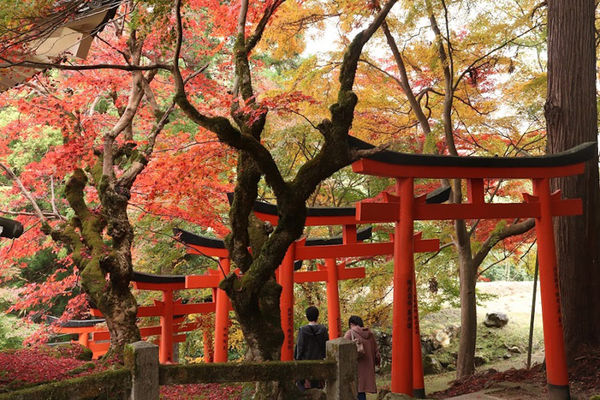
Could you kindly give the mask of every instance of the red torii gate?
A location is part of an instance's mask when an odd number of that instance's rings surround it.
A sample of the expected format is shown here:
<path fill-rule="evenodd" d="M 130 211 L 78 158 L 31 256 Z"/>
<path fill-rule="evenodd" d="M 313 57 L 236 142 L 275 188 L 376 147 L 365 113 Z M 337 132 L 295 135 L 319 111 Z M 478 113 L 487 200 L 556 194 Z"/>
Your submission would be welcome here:
<path fill-rule="evenodd" d="M 185 335 L 179 335 L 178 333 L 192 330 L 197 324 L 179 325 L 183 320 L 175 317 L 190 314 L 201 314 L 215 312 L 215 302 L 183 304 L 181 299 L 174 300 L 173 291 L 186 289 L 186 275 L 156 275 L 134 271 L 132 282 L 135 289 L 144 290 L 163 291 L 162 301 L 154 300 L 154 306 L 138 306 L 137 317 L 143 317 L 160 316 L 160 327 L 143 327 L 139 329 L 142 336 L 148 336 L 160 333 L 159 346 L 159 363 L 173 363 L 173 343 L 185 341 Z M 94 351 L 101 351 L 108 345 L 95 342 L 102 340 L 108 340 L 111 336 L 106 332 L 92 332 L 93 343 L 88 346 Z M 101 312 L 93 307 L 90 311 L 93 316 L 102 317 Z M 218 276 L 211 279 L 218 283 Z"/>
<path fill-rule="evenodd" d="M 63 322 L 59 322 L 59 318 L 52 316 L 48 316 L 46 321 L 56 327 L 56 332 L 68 335 L 78 335 L 77 343 L 89 348 L 89 334 L 95 332 L 105 330 L 106 328 L 102 326 L 106 321 L 103 319 L 75 320 L 68 320 Z"/>
<path fill-rule="evenodd" d="M 340 328 L 340 320 L 338 282 L 336 263 L 335 258 L 358 257 L 368 257 L 393 254 L 396 241 L 384 243 L 358 243 L 353 239 L 356 235 L 356 209 L 352 207 L 341 208 L 317 207 L 307 208 L 306 226 L 331 225 L 343 225 L 343 231 L 342 242 L 338 244 L 316 244 L 310 247 L 301 246 L 302 241 L 297 241 L 288 251 L 282 263 L 280 276 L 288 276 L 287 281 L 282 283 L 283 288 L 281 298 L 282 326 L 284 330 L 285 337 L 282 349 L 282 360 L 291 360 L 293 356 L 293 288 L 290 284 L 290 272 L 293 259 L 326 258 L 328 305 L 328 313 L 330 337 L 337 337 L 341 335 Z M 415 352 L 419 356 L 414 359 L 414 369 L 421 372 L 419 377 L 415 377 L 415 381 L 413 386 L 424 393 L 424 386 L 422 370 L 420 334 L 418 328 L 418 315 L 416 299 L 416 290 L 414 299 L 415 332 L 411 342 Z M 276 226 L 278 219 L 276 205 L 257 201 L 254 205 L 255 216 Z M 422 240 L 420 232 L 410 239 L 416 252 L 425 252 L 434 251 L 439 248 L 439 240 Z M 423 199 L 428 203 L 437 203 L 447 201 L 450 192 L 448 188 L 440 188 L 426 195 Z M 363 224 L 377 221 L 362 220 Z"/>
<path fill-rule="evenodd" d="M 364 278 L 364 268 L 346 268 L 344 264 L 336 265 L 330 251 L 339 250 L 330 246 L 342 243 L 342 237 L 334 238 L 321 238 L 301 239 L 290 246 L 291 254 L 298 252 L 300 256 L 290 261 L 284 259 L 282 266 L 276 273 L 279 282 L 284 288 L 285 293 L 292 293 L 291 297 L 282 297 L 282 317 L 285 315 L 286 338 L 290 338 L 287 342 L 282 353 L 282 360 L 291 360 L 293 356 L 293 283 L 324 281 L 333 282 L 328 284 L 328 304 L 330 308 L 337 310 L 338 318 L 334 321 L 330 320 L 330 328 L 339 336 L 339 295 L 337 289 L 337 280 Z M 189 253 L 215 257 L 219 257 L 219 262 L 224 271 L 210 270 L 206 275 L 187 275 L 186 280 L 186 288 L 190 289 L 212 287 L 218 287 L 219 275 L 228 274 L 230 270 L 230 261 L 223 240 L 210 238 L 177 229 L 176 234 L 189 248 Z M 215 319 L 215 343 L 214 362 L 227 362 L 227 327 L 229 323 L 228 315 L 231 305 L 226 295 L 221 289 L 217 289 L 217 303 Z M 325 269 L 322 265 L 318 271 L 296 271 L 303 265 L 301 260 L 328 257 L 328 265 L 332 259 L 334 268 Z M 357 241 L 361 241 L 369 237 L 372 229 L 368 228 L 354 233 Z M 319 249 L 313 250 L 318 246 L 328 246 L 324 254 L 319 255 Z M 391 245 L 387 254 L 391 254 Z M 292 312 L 292 316 L 288 317 L 288 312 Z M 283 268 L 287 272 L 279 272 Z M 333 274 L 335 278 L 328 278 Z M 313 257 L 316 253 L 319 257 Z"/>
<path fill-rule="evenodd" d="M 463 219 L 488 218 L 492 219 L 511 218 L 535 218 L 538 248 L 544 335 L 549 396 L 554 399 L 570 399 L 561 317 L 555 247 L 552 220 L 553 216 L 581 215 L 582 207 L 580 199 L 561 199 L 560 192 L 550 193 L 549 178 L 583 174 L 585 161 L 595 156 L 595 144 L 586 143 L 562 153 L 537 157 L 506 158 L 502 157 L 459 157 L 409 154 L 386 151 L 359 160 L 352 164 L 354 172 L 396 179 L 396 195 L 387 195 L 384 203 L 359 202 L 357 208 L 357 216 L 360 221 L 396 222 L 394 258 L 394 298 L 391 390 L 395 393 L 413 394 L 413 352 L 410 343 L 413 336 L 414 269 L 413 260 L 414 248 L 412 238 L 414 220 Z M 467 179 L 468 189 L 467 202 L 460 204 L 426 204 L 421 197 L 414 198 L 414 178 L 446 179 L 455 178 Z M 484 197 L 484 180 L 489 178 L 514 179 L 532 179 L 533 195 L 523 194 L 525 203 L 486 203 Z M 374 148 L 369 144 L 350 137 L 351 146 L 364 149 Z"/>
<path fill-rule="evenodd" d="M 204 275 L 187 275 L 185 278 L 185 289 L 213 288 L 213 298 L 216 304 L 215 311 L 214 356 L 214 362 L 227 362 L 228 358 L 228 334 L 229 320 L 228 315 L 232 307 L 229 299 L 224 291 L 218 288 L 219 282 L 223 279 L 223 275 L 230 274 L 230 263 L 228 250 L 225 247 L 223 240 L 211 238 L 195 234 L 179 229 L 173 229 L 177 238 L 186 245 L 189 254 L 193 254 L 219 258 L 218 262 L 222 271 L 211 269 Z M 205 352 L 207 347 L 205 342 Z"/>

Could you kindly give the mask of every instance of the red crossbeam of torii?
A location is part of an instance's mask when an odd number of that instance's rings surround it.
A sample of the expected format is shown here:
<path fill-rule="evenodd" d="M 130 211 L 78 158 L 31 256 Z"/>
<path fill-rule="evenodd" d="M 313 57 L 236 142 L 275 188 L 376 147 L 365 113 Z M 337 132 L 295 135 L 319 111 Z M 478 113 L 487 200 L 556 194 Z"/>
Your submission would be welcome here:
<path fill-rule="evenodd" d="M 413 382 L 415 371 L 413 366 L 415 355 L 410 344 L 414 333 L 412 321 L 414 294 L 413 235 L 413 221 L 418 220 L 493 218 L 535 218 L 538 249 L 548 387 L 551 398 L 566 399 L 570 397 L 562 329 L 552 217 L 582 214 L 581 199 L 561 199 L 560 192 L 550 193 L 549 178 L 581 174 L 584 170 L 584 162 L 595 156 L 595 144 L 586 143 L 559 154 L 537 157 L 504 158 L 500 157 L 462 157 L 415 155 L 385 151 L 357 161 L 352 166 L 354 172 L 396 179 L 396 195 L 386 195 L 383 204 L 360 202 L 357 206 L 357 216 L 359 221 L 395 222 L 393 335 L 392 352 L 392 392 L 423 396 Z M 416 178 L 450 179 L 455 178 L 466 179 L 468 187 L 467 202 L 459 204 L 427 204 L 422 198 L 414 196 L 414 182 Z M 528 179 L 532 181 L 533 195 L 523 194 L 524 202 L 507 204 L 486 203 L 484 196 L 484 179 Z M 352 146 L 365 149 L 374 147 L 354 138 L 349 138 Z"/>

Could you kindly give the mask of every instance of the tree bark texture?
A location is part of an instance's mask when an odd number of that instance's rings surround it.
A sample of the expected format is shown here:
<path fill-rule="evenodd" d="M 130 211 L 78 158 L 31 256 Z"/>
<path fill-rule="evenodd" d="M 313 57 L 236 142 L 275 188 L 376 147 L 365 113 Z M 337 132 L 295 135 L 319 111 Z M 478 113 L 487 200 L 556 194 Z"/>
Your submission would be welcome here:
<path fill-rule="evenodd" d="M 126 344 L 140 340 L 140 334 L 136 325 L 137 303 L 129 288 L 129 283 L 133 273 L 131 254 L 131 242 L 133 238 L 133 232 L 126 213 L 128 197 L 122 190 L 115 190 L 114 185 L 107 184 L 105 177 L 97 175 L 101 183 L 97 189 L 103 206 L 101 212 L 89 209 L 84 201 L 84 189 L 89 182 L 84 170 L 76 169 L 66 184 L 66 196 L 70 206 L 75 212 L 75 216 L 64 227 L 51 229 L 46 226 L 55 241 L 62 242 L 70 248 L 73 261 L 80 271 L 82 289 L 88 294 L 93 303 L 104 315 L 111 338 L 111 345 L 107 356 L 114 354 L 120 356 Z M 102 240 L 105 229 L 112 237 L 112 244 L 108 245 Z"/>
<path fill-rule="evenodd" d="M 597 142 L 596 62 L 594 20 L 595 12 L 594 0 L 548 0 L 548 90 L 545 111 L 548 138 L 547 153 L 556 153 L 587 141 Z M 583 216 L 555 218 L 555 229 L 561 302 L 567 357 L 571 363 L 584 345 L 596 346 L 600 344 L 600 304 L 596 300 L 600 291 L 599 231 L 600 227 L 600 195 L 597 157 L 587 162 L 584 175 L 557 179 L 551 182 L 553 190 L 560 189 L 566 198 L 578 197 L 583 199 Z"/>
<path fill-rule="evenodd" d="M 476 295 L 475 290 L 477 275 L 477 266 L 473 265 L 470 239 L 468 236 L 465 220 L 455 220 L 455 232 L 458 236 L 457 241 L 460 287 L 461 321 L 461 329 L 459 341 L 459 351 L 457 361 L 457 377 L 462 377 L 474 374 L 475 370 L 474 359 L 476 343 L 477 331 Z"/>

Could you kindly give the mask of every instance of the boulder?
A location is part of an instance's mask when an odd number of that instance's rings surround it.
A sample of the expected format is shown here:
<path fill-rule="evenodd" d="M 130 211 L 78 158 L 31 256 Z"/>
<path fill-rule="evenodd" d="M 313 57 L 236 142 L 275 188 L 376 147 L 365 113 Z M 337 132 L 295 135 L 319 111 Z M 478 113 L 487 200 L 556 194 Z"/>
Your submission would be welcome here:
<path fill-rule="evenodd" d="M 439 330 L 434 333 L 434 337 L 435 343 L 439 344 L 438 348 L 443 347 L 441 348 L 446 347 L 450 345 L 451 337 L 448 333 L 446 329 L 442 330 Z"/>
<path fill-rule="evenodd" d="M 473 362 L 474 361 L 474 366 L 478 367 L 484 364 L 488 361 L 485 357 L 481 356 L 482 355 L 475 354 Z"/>
<path fill-rule="evenodd" d="M 391 368 L 392 340 L 392 336 L 391 333 L 375 329 L 373 329 L 373 333 L 378 346 L 381 357 L 381 362 L 377 372 L 388 372 Z"/>
<path fill-rule="evenodd" d="M 434 352 L 437 348 L 432 338 L 428 337 L 427 338 L 423 338 L 421 339 L 421 343 L 422 355 L 430 354 Z"/>
<path fill-rule="evenodd" d="M 487 313 L 484 321 L 484 325 L 488 327 L 501 328 L 507 324 L 509 319 L 508 320 L 508 316 L 504 313 L 500 312 L 494 312 L 490 313 Z"/>
<path fill-rule="evenodd" d="M 423 359 L 423 371 L 425 375 L 429 375 L 438 374 L 442 372 L 443 368 L 439 361 L 434 357 L 429 354 L 424 356 Z"/>
<path fill-rule="evenodd" d="M 517 346 L 507 346 L 508 351 L 511 353 L 519 354 L 522 353 L 521 349 Z"/>

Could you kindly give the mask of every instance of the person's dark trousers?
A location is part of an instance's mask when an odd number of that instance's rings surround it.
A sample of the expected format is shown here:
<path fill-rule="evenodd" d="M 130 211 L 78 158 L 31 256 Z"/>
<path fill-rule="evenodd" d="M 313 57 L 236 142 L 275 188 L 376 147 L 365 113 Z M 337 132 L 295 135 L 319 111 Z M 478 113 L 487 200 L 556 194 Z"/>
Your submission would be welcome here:
<path fill-rule="evenodd" d="M 358 395 L 357 400 L 366 400 L 366 393 L 364 392 L 358 392 Z"/>

